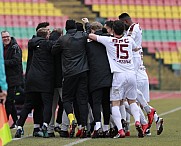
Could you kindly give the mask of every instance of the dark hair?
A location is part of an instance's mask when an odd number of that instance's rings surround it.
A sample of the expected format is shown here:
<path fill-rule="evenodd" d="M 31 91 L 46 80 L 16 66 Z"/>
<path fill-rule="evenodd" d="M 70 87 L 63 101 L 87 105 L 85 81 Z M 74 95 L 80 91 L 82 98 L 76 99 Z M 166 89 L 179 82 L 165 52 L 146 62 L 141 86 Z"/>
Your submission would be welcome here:
<path fill-rule="evenodd" d="M 113 24 L 114 21 L 110 20 L 108 20 L 105 22 L 106 26 L 107 26 L 111 28 L 112 28 Z"/>
<path fill-rule="evenodd" d="M 49 22 L 42 22 L 41 24 L 40 22 L 36 28 L 36 31 L 41 28 L 44 28 L 50 25 Z"/>
<path fill-rule="evenodd" d="M 51 40 L 56 41 L 59 37 L 63 35 L 63 29 L 59 28 L 54 30 L 53 30 L 50 35 L 49 40 Z"/>
<path fill-rule="evenodd" d="M 83 24 L 79 22 L 76 22 L 77 31 L 84 31 Z"/>
<path fill-rule="evenodd" d="M 130 19 L 131 18 L 128 13 L 121 13 L 123 14 L 119 15 L 119 19 L 125 19 L 129 18 Z"/>
<path fill-rule="evenodd" d="M 103 27 L 102 30 L 103 33 L 108 33 L 106 28 Z"/>
<path fill-rule="evenodd" d="M 66 23 L 66 31 L 70 29 L 76 29 L 76 24 L 75 20 L 67 20 Z"/>
<path fill-rule="evenodd" d="M 48 34 L 48 29 L 46 28 L 39 28 L 37 31 L 37 36 L 40 37 L 46 38 Z"/>
<path fill-rule="evenodd" d="M 2 34 L 2 33 L 6 33 L 6 32 L 10 34 L 9 31 L 5 30 L 1 31 L 1 36 Z"/>
<path fill-rule="evenodd" d="M 125 26 L 123 22 L 119 20 L 115 20 L 113 24 L 113 29 L 115 34 L 118 35 L 122 35 L 125 29 Z"/>

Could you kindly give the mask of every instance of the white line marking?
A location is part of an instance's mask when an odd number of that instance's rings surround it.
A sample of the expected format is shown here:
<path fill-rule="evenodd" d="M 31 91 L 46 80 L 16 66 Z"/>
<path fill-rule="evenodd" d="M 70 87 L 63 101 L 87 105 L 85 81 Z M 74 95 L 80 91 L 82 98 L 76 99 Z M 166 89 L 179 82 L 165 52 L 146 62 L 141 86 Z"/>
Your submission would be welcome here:
<path fill-rule="evenodd" d="M 180 110 L 181 110 L 181 107 L 180 107 L 173 109 L 167 112 L 162 113 L 158 116 L 163 116 L 177 111 Z"/>
<path fill-rule="evenodd" d="M 78 144 L 91 139 L 92 138 L 83 138 L 85 139 L 81 139 L 71 143 L 64 145 L 65 146 L 72 146 L 76 144 Z"/>
<path fill-rule="evenodd" d="M 31 134 L 29 135 L 24 136 L 21 138 L 14 138 L 11 140 L 17 141 L 15 140 L 19 140 L 30 137 L 33 135 Z"/>
<path fill-rule="evenodd" d="M 90 138 L 85 138 L 87 139 L 82 139 L 75 142 L 70 143 L 66 145 L 63 146 L 72 146 L 76 144 L 81 143 L 85 141 L 92 139 Z M 180 107 L 173 109 L 167 112 L 162 113 L 158 116 L 162 116 L 175 112 L 179 110 L 181 110 L 181 107 Z M 134 124 L 135 123 L 131 123 L 130 126 L 133 126 Z"/>

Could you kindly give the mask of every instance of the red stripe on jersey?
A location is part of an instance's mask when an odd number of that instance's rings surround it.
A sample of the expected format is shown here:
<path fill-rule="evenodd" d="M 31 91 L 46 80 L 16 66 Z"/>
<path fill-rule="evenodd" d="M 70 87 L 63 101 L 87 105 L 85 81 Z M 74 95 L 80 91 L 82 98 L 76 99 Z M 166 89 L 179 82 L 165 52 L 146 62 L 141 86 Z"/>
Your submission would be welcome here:
<path fill-rule="evenodd" d="M 135 24 L 135 23 L 131 25 L 129 31 L 128 36 L 131 36 L 131 34 L 134 28 Z"/>

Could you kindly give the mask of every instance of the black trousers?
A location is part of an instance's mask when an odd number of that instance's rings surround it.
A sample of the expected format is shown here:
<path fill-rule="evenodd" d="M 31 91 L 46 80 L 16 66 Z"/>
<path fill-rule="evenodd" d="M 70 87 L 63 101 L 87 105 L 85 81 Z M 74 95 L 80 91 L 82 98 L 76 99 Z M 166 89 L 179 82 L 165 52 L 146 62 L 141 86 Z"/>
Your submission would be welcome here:
<path fill-rule="evenodd" d="M 73 101 L 76 99 L 78 106 L 80 114 L 80 119 L 82 126 L 86 126 L 87 125 L 88 111 L 88 92 L 87 83 L 88 79 L 87 72 L 84 72 L 73 76 L 67 77 L 64 78 L 63 85 L 63 89 L 62 96 L 63 106 L 67 114 L 73 113 Z"/>
<path fill-rule="evenodd" d="M 28 115 L 31 111 L 32 109 L 36 109 L 36 112 L 34 114 L 35 117 L 33 118 L 37 120 L 33 122 L 37 124 L 42 124 L 41 121 L 42 118 L 44 123 L 50 124 L 49 123 L 51 119 L 52 113 L 52 107 L 53 95 L 50 93 L 30 92 L 32 93 L 26 93 L 26 97 L 24 105 L 22 110 L 20 114 L 20 117 L 17 123 L 18 125 L 23 127 Z M 37 117 L 43 115 L 43 119 L 42 117 L 39 117 L 40 119 L 39 121 Z M 43 114 L 41 113 L 42 111 L 43 108 Z"/>
<path fill-rule="evenodd" d="M 8 120 L 9 120 L 9 116 L 11 115 L 14 123 L 16 122 L 18 118 L 17 117 L 17 111 L 15 105 L 15 96 L 16 86 L 12 86 L 14 87 L 9 87 L 7 92 L 7 96 L 5 104 L 5 107 L 7 115 Z"/>
<path fill-rule="evenodd" d="M 110 117 L 110 87 L 105 87 L 103 88 L 98 89 L 91 93 L 92 101 L 92 109 L 94 118 L 94 122 L 101 122 L 101 106 L 103 110 L 104 125 L 109 125 Z"/>

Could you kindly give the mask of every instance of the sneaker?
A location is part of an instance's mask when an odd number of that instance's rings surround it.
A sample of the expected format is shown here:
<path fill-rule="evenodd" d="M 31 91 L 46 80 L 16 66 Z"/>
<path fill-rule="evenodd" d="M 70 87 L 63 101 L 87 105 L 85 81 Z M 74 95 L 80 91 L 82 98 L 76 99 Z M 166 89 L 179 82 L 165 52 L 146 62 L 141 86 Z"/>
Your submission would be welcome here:
<path fill-rule="evenodd" d="M 22 133 L 22 129 L 17 129 L 16 133 L 15 134 L 15 138 L 21 138 Z"/>
<path fill-rule="evenodd" d="M 93 138 L 103 138 L 103 132 L 101 128 L 97 129 L 99 130 L 94 130 L 91 136 Z"/>
<path fill-rule="evenodd" d="M 76 137 L 80 137 L 82 130 L 79 130 L 79 128 L 76 134 Z"/>
<path fill-rule="evenodd" d="M 81 133 L 79 137 L 82 138 L 87 138 L 87 130 L 86 126 L 81 129 Z"/>
<path fill-rule="evenodd" d="M 43 138 L 49 138 L 47 127 L 44 125 L 42 126 Z"/>
<path fill-rule="evenodd" d="M 95 122 L 91 122 L 93 123 L 90 123 L 90 132 L 92 133 L 94 130 Z"/>
<path fill-rule="evenodd" d="M 136 129 L 138 132 L 138 137 L 140 138 L 144 137 L 143 131 L 141 125 L 139 121 L 136 121 L 135 124 Z"/>
<path fill-rule="evenodd" d="M 89 131 L 87 131 L 87 137 L 91 137 L 91 132 Z"/>
<path fill-rule="evenodd" d="M 52 133 L 48 133 L 48 136 L 51 137 L 55 137 L 55 135 L 53 131 Z"/>
<path fill-rule="evenodd" d="M 106 138 L 110 138 L 111 134 L 110 135 L 110 130 L 107 130 L 103 132 L 103 137 Z"/>
<path fill-rule="evenodd" d="M 112 139 L 115 135 L 116 137 L 116 135 L 118 132 L 118 130 L 116 126 L 114 128 L 110 128 L 110 136 Z"/>
<path fill-rule="evenodd" d="M 157 123 L 156 121 L 157 134 L 158 135 L 160 135 L 162 133 L 163 129 L 163 119 L 162 118 L 158 118 Z"/>
<path fill-rule="evenodd" d="M 54 131 L 59 133 L 61 130 L 62 129 L 58 126 L 56 127 L 54 127 Z"/>
<path fill-rule="evenodd" d="M 148 115 L 147 113 L 148 119 L 148 125 L 150 129 L 151 126 L 154 118 L 155 110 L 154 108 L 151 108 L 151 111 Z"/>
<path fill-rule="evenodd" d="M 148 127 L 145 133 L 147 136 L 151 136 L 151 133 L 149 128 Z"/>
<path fill-rule="evenodd" d="M 11 129 L 16 129 L 17 127 L 18 126 L 14 123 L 13 123 L 10 128 Z"/>
<path fill-rule="evenodd" d="M 148 124 L 144 124 L 146 125 L 140 125 L 142 126 L 143 134 L 146 134 L 146 130 L 149 128 Z"/>
<path fill-rule="evenodd" d="M 127 122 L 123 119 L 121 119 L 121 121 L 123 129 L 125 129 L 126 125 L 127 127 Z"/>
<path fill-rule="evenodd" d="M 33 131 L 33 137 L 43 137 L 44 135 L 42 131 Z"/>
<path fill-rule="evenodd" d="M 40 128 L 34 128 L 33 133 L 33 137 L 43 137 L 43 133 Z"/>
<path fill-rule="evenodd" d="M 69 135 L 68 131 L 64 131 L 62 130 L 59 132 L 60 136 L 60 137 L 64 137 L 65 138 L 69 137 Z"/>
<path fill-rule="evenodd" d="M 126 137 L 130 136 L 130 131 L 129 130 L 125 132 L 125 136 L 128 136 Z"/>
<path fill-rule="evenodd" d="M 117 135 L 112 138 L 125 138 L 125 134 L 123 129 L 119 130 Z"/>
<path fill-rule="evenodd" d="M 73 137 L 75 133 L 75 129 L 77 124 L 76 125 L 75 120 L 73 120 L 71 125 L 70 126 L 70 135 L 69 135 L 71 139 Z"/>

